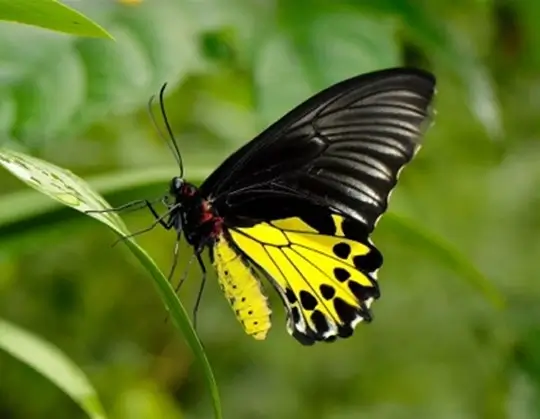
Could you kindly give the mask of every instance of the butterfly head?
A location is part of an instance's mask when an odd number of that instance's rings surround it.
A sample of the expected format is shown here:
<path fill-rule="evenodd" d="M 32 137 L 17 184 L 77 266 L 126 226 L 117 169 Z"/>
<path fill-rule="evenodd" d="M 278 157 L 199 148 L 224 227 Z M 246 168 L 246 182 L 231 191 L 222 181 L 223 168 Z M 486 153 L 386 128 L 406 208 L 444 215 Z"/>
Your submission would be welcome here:
<path fill-rule="evenodd" d="M 185 181 L 181 176 L 176 176 L 171 179 L 169 186 L 169 198 L 172 197 L 172 201 L 168 200 L 168 204 L 170 215 L 176 219 L 175 228 L 179 233 L 183 233 L 187 239 L 188 243 L 198 248 L 201 243 L 206 242 L 213 237 L 221 232 L 222 220 L 214 212 L 209 203 L 202 195 L 198 188 L 194 185 Z"/>
<path fill-rule="evenodd" d="M 171 180 L 169 187 L 169 192 L 172 196 L 176 198 L 177 202 L 186 199 L 193 197 L 197 194 L 198 190 L 195 186 L 187 182 L 183 178 L 179 176 L 174 176 Z"/>
<path fill-rule="evenodd" d="M 188 182 L 181 176 L 176 176 L 171 179 L 169 186 L 169 197 L 173 200 L 168 200 L 169 204 L 168 205 L 171 212 L 185 219 L 184 221 L 190 221 L 192 225 L 197 225 L 192 221 L 196 221 L 197 215 L 202 209 L 203 200 L 196 186 Z M 192 220 L 186 220 L 192 217 L 196 218 Z"/>
<path fill-rule="evenodd" d="M 171 180 L 169 188 L 170 195 L 176 196 L 181 195 L 185 184 L 186 184 L 185 180 L 182 177 L 176 176 L 171 179 Z"/>

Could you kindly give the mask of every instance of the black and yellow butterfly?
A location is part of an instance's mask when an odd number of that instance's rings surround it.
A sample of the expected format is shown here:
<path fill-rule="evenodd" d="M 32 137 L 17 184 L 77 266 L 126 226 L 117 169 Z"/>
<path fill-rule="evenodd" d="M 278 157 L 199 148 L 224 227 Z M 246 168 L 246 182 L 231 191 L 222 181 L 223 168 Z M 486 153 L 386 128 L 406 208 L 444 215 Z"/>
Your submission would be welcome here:
<path fill-rule="evenodd" d="M 301 104 L 233 154 L 198 187 L 183 180 L 180 152 L 171 134 L 172 148 L 181 167 L 181 175 L 171 179 L 166 218 L 160 215 L 146 202 L 157 220 L 167 229 L 173 229 L 191 245 L 204 273 L 202 251 L 208 249 L 222 289 L 245 331 L 256 339 L 264 340 L 271 325 L 271 311 L 260 280 L 263 276 L 277 289 L 287 311 L 287 331 L 303 345 L 349 337 L 358 323 L 371 320 L 370 305 L 380 294 L 376 276 L 384 258 L 369 238 L 378 220 L 387 208 L 388 199 L 402 167 L 411 160 L 418 148 L 423 129 L 430 118 L 430 110 L 435 88 L 435 76 L 419 69 L 394 68 L 361 75 L 334 85 Z M 162 91 L 160 97 L 161 109 L 166 123 Z"/>

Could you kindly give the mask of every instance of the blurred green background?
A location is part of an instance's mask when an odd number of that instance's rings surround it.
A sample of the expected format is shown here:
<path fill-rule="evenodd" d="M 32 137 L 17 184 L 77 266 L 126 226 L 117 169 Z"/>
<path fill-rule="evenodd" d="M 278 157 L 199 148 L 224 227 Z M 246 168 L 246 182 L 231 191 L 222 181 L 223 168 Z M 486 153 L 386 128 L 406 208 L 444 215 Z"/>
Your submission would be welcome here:
<path fill-rule="evenodd" d="M 0 143 L 66 167 L 92 183 L 114 206 L 135 198 L 160 196 L 177 170 L 172 157 L 152 126 L 145 105 L 165 80 L 170 84 L 166 102 L 167 112 L 184 155 L 187 179 L 199 183 L 222 159 L 278 117 L 316 91 L 351 75 L 405 63 L 431 70 L 438 76 L 437 117 L 416 160 L 405 171 L 391 201 L 390 211 L 407 219 L 411 229 L 400 229 L 383 217 L 373 239 L 386 256 L 380 276 L 383 297 L 374 305 L 374 323 L 359 327 L 352 339 L 303 348 L 285 333 L 283 309 L 271 289 L 275 323 L 267 340 L 259 343 L 245 335 L 211 276 L 199 312 L 199 333 L 216 373 L 226 419 L 299 418 L 352 419 L 450 418 L 523 419 L 540 417 L 540 283 L 538 279 L 540 216 L 540 117 L 540 3 L 533 0 L 151 0 L 135 2 L 107 0 L 65 1 L 110 30 L 117 41 L 84 39 L 11 23 L 0 23 Z M 205 381 L 190 352 L 170 321 L 145 271 L 122 245 L 110 248 L 116 237 L 104 226 L 72 210 L 58 207 L 2 170 L 0 208 L 0 316 L 56 344 L 90 376 L 112 419 L 211 418 L 212 412 Z M 0 419 L 85 418 L 79 408 L 56 387 L 28 367 L 0 351 Z M 501 310 L 467 276 L 445 252 L 416 239 L 419 232 L 454 247 L 496 287 L 508 303 Z M 138 239 L 166 272 L 170 265 L 174 234 L 156 230 Z M 190 310 L 200 283 L 195 269 L 180 296 Z M 144 211 L 123 216 L 133 232 L 148 225 L 152 217 Z"/>

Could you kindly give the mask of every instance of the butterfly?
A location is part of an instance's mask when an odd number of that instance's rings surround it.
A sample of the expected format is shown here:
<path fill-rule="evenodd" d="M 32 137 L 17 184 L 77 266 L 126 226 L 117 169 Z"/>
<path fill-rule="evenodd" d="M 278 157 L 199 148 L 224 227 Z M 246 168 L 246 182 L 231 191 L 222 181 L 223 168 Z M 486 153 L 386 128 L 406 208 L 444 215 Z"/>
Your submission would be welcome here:
<path fill-rule="evenodd" d="M 159 215 L 150 201 L 144 201 L 160 225 L 177 233 L 177 246 L 183 236 L 192 249 L 206 279 L 206 268 L 201 255 L 208 251 L 222 291 L 247 334 L 258 340 L 265 339 L 271 326 L 271 309 L 262 283 L 265 279 L 277 290 L 287 313 L 286 330 L 299 342 L 304 345 L 350 337 L 358 323 L 372 321 L 370 306 L 380 295 L 377 274 L 384 257 L 369 237 L 387 207 L 389 197 L 403 168 L 420 148 L 420 140 L 431 119 L 432 100 L 435 93 L 435 76 L 429 72 L 412 68 L 391 68 L 357 76 L 331 86 L 299 105 L 231 155 L 198 187 L 184 179 L 181 155 L 166 116 L 163 101 L 164 86 L 160 93 L 161 110 L 170 138 L 169 145 L 180 167 L 180 175 L 172 178 L 167 196 L 163 200 L 167 208 L 166 215 Z"/>

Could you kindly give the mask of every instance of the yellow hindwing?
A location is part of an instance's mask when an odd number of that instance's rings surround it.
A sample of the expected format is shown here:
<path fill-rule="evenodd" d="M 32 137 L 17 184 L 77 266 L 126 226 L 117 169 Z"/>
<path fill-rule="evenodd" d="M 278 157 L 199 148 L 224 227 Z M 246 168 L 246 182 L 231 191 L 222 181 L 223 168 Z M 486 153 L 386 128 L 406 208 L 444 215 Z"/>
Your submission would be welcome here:
<path fill-rule="evenodd" d="M 382 257 L 376 248 L 370 243 L 368 238 L 356 233 L 354 222 L 339 215 L 331 214 L 332 233 L 318 231 L 300 218 L 290 218 L 258 224 L 252 227 L 230 229 L 230 235 L 236 246 L 263 270 L 281 294 L 289 313 L 287 328 L 293 336 L 308 343 L 315 340 L 333 340 L 336 336 L 348 337 L 356 325 L 363 320 L 370 320 L 369 306 L 373 300 L 379 296 L 378 286 L 375 278 L 377 269 L 382 263 Z"/>
<path fill-rule="evenodd" d="M 259 340 L 264 340 L 271 325 L 271 311 L 262 289 L 261 284 L 254 271 L 231 246 L 223 236 L 219 236 L 213 247 L 213 261 L 221 288 L 229 302 L 237 318 L 242 325 L 247 334 Z"/>

